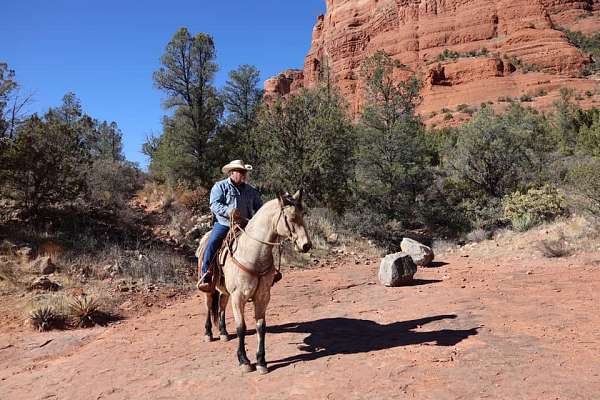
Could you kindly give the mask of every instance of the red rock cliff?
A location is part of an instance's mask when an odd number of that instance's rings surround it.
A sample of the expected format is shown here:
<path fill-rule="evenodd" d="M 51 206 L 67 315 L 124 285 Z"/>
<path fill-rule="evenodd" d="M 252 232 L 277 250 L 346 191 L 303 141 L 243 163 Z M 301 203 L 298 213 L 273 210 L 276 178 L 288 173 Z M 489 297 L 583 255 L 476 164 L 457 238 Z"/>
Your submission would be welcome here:
<path fill-rule="evenodd" d="M 271 89 L 310 87 L 316 84 L 323 64 L 328 64 L 335 81 L 355 111 L 359 110 L 363 91 L 359 72 L 362 61 L 378 50 L 383 50 L 406 66 L 407 73 L 417 73 L 425 83 L 421 112 L 431 114 L 445 107 L 494 101 L 503 96 L 520 96 L 534 91 L 552 93 L 564 86 L 571 86 L 577 91 L 595 90 L 595 80 L 581 78 L 581 70 L 591 59 L 569 43 L 563 33 L 555 28 L 561 26 L 589 33 L 600 29 L 600 0 L 330 0 L 326 0 L 327 13 L 319 17 L 313 30 L 311 48 L 305 60 L 303 75 L 299 72 L 289 73 L 270 79 L 266 88 L 266 93 L 286 95 L 287 91 Z M 455 60 L 435 61 L 445 49 L 463 54 L 472 51 L 480 51 L 485 48 L 490 53 L 476 57 L 462 56 Z M 544 100 L 539 98 L 540 104 L 551 103 L 551 96 Z"/>

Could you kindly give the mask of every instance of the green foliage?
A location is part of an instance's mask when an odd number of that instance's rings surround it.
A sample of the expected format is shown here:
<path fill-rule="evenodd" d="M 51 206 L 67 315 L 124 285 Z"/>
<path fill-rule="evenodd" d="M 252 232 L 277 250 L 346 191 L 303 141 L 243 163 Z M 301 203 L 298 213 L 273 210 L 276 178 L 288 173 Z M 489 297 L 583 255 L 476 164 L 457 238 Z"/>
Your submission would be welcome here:
<path fill-rule="evenodd" d="M 237 70 L 229 72 L 229 79 L 222 90 L 223 100 L 228 114 L 223 133 L 218 137 L 221 141 L 222 153 L 224 162 L 234 159 L 242 159 L 252 164 L 257 161 L 258 151 L 252 139 L 251 131 L 256 127 L 258 112 L 263 92 L 259 87 L 260 79 L 260 73 L 256 67 L 249 65 L 241 65 Z"/>
<path fill-rule="evenodd" d="M 592 156 L 600 158 L 600 114 L 599 110 L 589 110 L 591 111 L 581 113 L 582 119 L 585 121 L 579 130 L 577 137 L 577 142 L 576 144 L 577 152 L 581 154 Z"/>
<path fill-rule="evenodd" d="M 259 113 L 257 126 L 253 134 L 257 149 L 260 168 L 253 175 L 260 186 L 270 193 L 280 193 L 302 187 L 313 205 L 323 205 L 337 211 L 342 211 L 349 201 L 350 188 L 349 184 L 353 173 L 353 162 L 354 130 L 341 99 L 335 90 L 325 87 L 319 87 L 311 90 L 306 90 L 283 101 L 279 100 L 271 105 L 264 105 Z"/>
<path fill-rule="evenodd" d="M 388 55 L 381 51 L 366 60 L 363 66 L 363 76 L 366 82 L 366 92 L 367 103 L 364 108 L 359 133 L 359 140 L 357 178 L 357 190 L 361 199 L 370 207 L 389 218 L 401 220 L 409 225 L 422 223 L 421 213 L 423 206 L 420 201 L 424 193 L 431 184 L 433 177 L 431 167 L 433 152 L 425 138 L 425 130 L 420 120 L 415 114 L 415 109 L 420 101 L 421 82 L 414 78 L 404 82 L 396 83 L 393 78 L 394 63 Z"/>
<path fill-rule="evenodd" d="M 103 159 L 110 160 L 114 162 L 126 160 L 123 154 L 123 146 L 122 139 L 123 135 L 116 122 L 109 123 L 106 121 L 101 122 L 95 121 L 94 122 L 95 127 L 94 134 L 91 139 L 90 150 L 92 157 L 99 159 Z"/>
<path fill-rule="evenodd" d="M 600 218 L 600 175 L 598 171 L 600 171 L 600 159 L 596 158 L 587 158 L 576 163 L 569 172 L 567 179 L 571 192 L 574 196 L 575 203 L 578 209 L 596 218 Z"/>
<path fill-rule="evenodd" d="M 485 48 L 478 50 L 473 50 L 466 52 L 459 52 L 453 51 L 446 49 L 436 57 L 435 62 L 440 62 L 448 60 L 456 60 L 460 58 L 473 57 L 478 57 L 487 56 L 490 52 Z"/>
<path fill-rule="evenodd" d="M 10 124 L 8 112 L 8 108 L 11 97 L 11 95 L 17 87 L 17 84 L 14 80 L 15 71 L 9 69 L 7 63 L 0 63 L 0 138 L 7 136 Z"/>
<path fill-rule="evenodd" d="M 551 221 L 558 217 L 567 214 L 567 204 L 564 195 L 555 188 L 549 185 L 545 185 L 539 188 L 531 188 L 526 193 L 518 192 L 512 193 L 502 199 L 503 214 L 504 218 L 510 220 L 514 228 L 521 231 L 526 230 L 538 223 L 545 221 Z"/>
<path fill-rule="evenodd" d="M 482 109 L 472 120 L 458 129 L 458 139 L 455 145 L 447 150 L 448 164 L 455 179 L 465 182 L 467 190 L 481 193 L 487 196 L 498 198 L 513 192 L 519 187 L 542 178 L 548 152 L 552 149 L 553 144 L 547 133 L 543 118 L 536 114 L 517 105 L 512 105 L 505 114 L 496 115 L 491 108 Z"/>
<path fill-rule="evenodd" d="M 522 102 L 531 102 L 533 101 L 533 97 L 531 95 L 525 94 L 521 96 L 519 100 Z"/>
<path fill-rule="evenodd" d="M 558 143 L 559 149 L 563 155 L 572 155 L 578 146 L 579 132 L 583 126 L 592 124 L 594 117 L 593 112 L 588 112 L 584 111 L 573 102 L 574 90 L 567 88 L 561 88 L 560 92 L 561 98 L 554 103 L 555 111 L 549 118 L 550 128 L 555 141 Z"/>
<path fill-rule="evenodd" d="M 150 172 L 174 186 L 179 180 L 189 184 L 209 184 L 217 171 L 214 158 L 221 153 L 217 142 L 211 140 L 219 133 L 220 121 L 224 109 L 222 100 L 213 84 L 214 77 L 218 67 L 214 61 L 216 56 L 214 44 L 212 37 L 202 33 L 192 36 L 186 28 L 180 28 L 165 48 L 165 52 L 161 58 L 161 68 L 153 74 L 156 87 L 168 95 L 164 103 L 165 108 L 174 110 L 174 115 L 163 117 L 163 133 L 159 140 L 152 139 L 144 147 L 144 151 L 151 157 Z"/>
<path fill-rule="evenodd" d="M 574 46 L 589 54 L 592 58 L 592 63 L 586 66 L 582 72 L 585 75 L 589 75 L 600 71 L 600 33 L 597 32 L 590 36 L 588 36 L 579 31 L 571 31 L 565 28 L 558 27 L 558 29 L 565 33 L 568 41 Z"/>
<path fill-rule="evenodd" d="M 58 112 L 51 110 L 42 119 L 35 115 L 26 120 L 19 128 L 15 139 L 5 153 L 6 171 L 4 177 L 6 183 L 2 189 L 4 195 L 17 201 L 20 206 L 35 212 L 41 207 L 74 199 L 83 192 L 85 185 L 84 175 L 83 171 L 90 162 L 89 152 L 86 146 L 82 146 L 83 138 L 81 127 L 63 120 Z"/>

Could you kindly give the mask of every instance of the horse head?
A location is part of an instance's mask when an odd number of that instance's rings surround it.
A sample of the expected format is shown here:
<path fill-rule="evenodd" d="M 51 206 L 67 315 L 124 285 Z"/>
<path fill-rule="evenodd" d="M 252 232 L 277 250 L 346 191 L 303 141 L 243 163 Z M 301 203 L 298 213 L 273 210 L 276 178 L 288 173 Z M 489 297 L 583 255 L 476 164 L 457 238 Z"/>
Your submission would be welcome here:
<path fill-rule="evenodd" d="M 304 223 L 304 210 L 302 202 L 302 188 L 292 196 L 286 193 L 278 197 L 281 210 L 281 214 L 277 221 L 276 230 L 277 234 L 282 237 L 290 238 L 298 251 L 305 253 L 311 249 L 312 245 Z"/>

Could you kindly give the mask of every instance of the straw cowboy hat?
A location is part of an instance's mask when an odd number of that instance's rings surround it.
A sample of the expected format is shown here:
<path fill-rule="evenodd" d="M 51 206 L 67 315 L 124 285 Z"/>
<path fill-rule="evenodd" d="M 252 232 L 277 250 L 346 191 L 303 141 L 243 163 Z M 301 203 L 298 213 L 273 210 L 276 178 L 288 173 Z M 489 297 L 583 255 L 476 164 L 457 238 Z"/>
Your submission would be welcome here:
<path fill-rule="evenodd" d="M 232 170 L 239 170 L 250 171 L 253 169 L 252 165 L 246 164 L 241 160 L 234 160 L 229 163 L 222 168 L 222 173 L 227 174 Z"/>

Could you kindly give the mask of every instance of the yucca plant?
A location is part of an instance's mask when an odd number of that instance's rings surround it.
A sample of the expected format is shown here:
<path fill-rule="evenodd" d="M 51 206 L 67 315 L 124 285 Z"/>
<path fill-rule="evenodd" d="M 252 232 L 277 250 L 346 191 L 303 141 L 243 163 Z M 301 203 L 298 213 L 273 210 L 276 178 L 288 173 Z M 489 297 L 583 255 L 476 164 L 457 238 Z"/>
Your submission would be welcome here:
<path fill-rule="evenodd" d="M 98 315 L 100 314 L 100 304 L 96 299 L 90 296 L 83 295 L 78 297 L 74 297 L 69 303 L 69 314 L 74 320 L 74 325 L 81 327 L 90 327 L 96 325 Z"/>
<path fill-rule="evenodd" d="M 40 332 L 49 330 L 57 326 L 61 320 L 60 315 L 55 311 L 53 307 L 47 306 L 43 306 L 33 309 L 29 314 L 29 318 L 30 322 L 34 328 L 38 329 Z"/>

